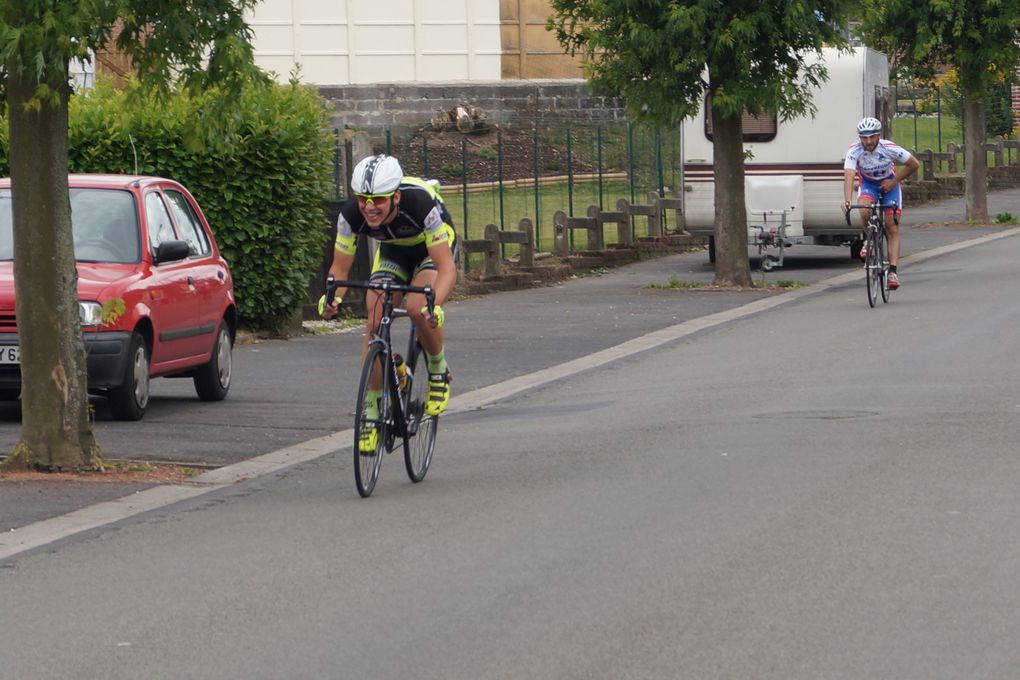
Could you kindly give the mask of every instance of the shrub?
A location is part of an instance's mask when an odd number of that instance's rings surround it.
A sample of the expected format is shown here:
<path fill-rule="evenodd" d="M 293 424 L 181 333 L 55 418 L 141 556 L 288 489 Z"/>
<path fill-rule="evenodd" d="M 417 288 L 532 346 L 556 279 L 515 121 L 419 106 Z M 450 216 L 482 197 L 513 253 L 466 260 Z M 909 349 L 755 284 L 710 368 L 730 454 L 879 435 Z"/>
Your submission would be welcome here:
<path fill-rule="evenodd" d="M 475 156 L 484 160 L 497 160 L 499 156 L 499 152 L 492 147 L 486 146 L 478 148 L 474 153 Z"/>
<path fill-rule="evenodd" d="M 445 174 L 449 176 L 462 176 L 464 171 L 463 165 L 459 163 L 445 163 L 441 165 L 440 170 Z"/>

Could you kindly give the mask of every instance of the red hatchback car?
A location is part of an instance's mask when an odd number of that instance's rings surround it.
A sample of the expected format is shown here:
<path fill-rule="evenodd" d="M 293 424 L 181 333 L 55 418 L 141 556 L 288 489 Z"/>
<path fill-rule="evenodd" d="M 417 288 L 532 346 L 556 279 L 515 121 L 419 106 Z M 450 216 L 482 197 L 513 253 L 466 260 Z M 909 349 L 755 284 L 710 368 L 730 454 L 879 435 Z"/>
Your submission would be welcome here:
<path fill-rule="evenodd" d="M 87 358 L 89 392 L 107 397 L 112 417 L 121 420 L 140 420 L 148 404 L 151 376 L 192 377 L 199 398 L 210 402 L 225 399 L 231 383 L 232 353 L 237 321 L 231 273 L 216 244 L 208 224 L 197 202 L 182 185 L 166 178 L 116 175 L 73 175 L 69 177 L 72 225 L 78 274 L 78 297 Z M 13 271 L 13 234 L 10 179 L 0 179 L 0 400 L 15 400 L 20 396 L 21 380 Z"/>

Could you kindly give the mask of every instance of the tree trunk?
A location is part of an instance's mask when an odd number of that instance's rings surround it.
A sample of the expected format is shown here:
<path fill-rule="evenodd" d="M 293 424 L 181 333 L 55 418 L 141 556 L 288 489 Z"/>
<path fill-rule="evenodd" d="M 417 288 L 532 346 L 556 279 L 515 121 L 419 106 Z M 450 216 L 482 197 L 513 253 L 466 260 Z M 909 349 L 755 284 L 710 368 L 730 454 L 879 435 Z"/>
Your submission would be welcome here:
<path fill-rule="evenodd" d="M 968 222 L 989 223 L 987 201 L 987 154 L 984 148 L 986 133 L 984 99 L 973 98 L 973 93 L 965 93 L 964 115 L 965 135 L 965 189 L 966 217 Z"/>
<path fill-rule="evenodd" d="M 712 111 L 715 190 L 715 216 L 714 231 L 716 259 L 714 284 L 718 285 L 748 287 L 752 286 L 749 266 L 744 177 L 744 161 L 741 116 L 722 116 L 717 108 L 713 106 Z"/>
<path fill-rule="evenodd" d="M 77 275 L 74 257 L 67 175 L 68 159 L 67 141 L 69 89 L 66 72 L 62 80 L 48 83 L 60 102 L 45 101 L 39 106 L 26 106 L 36 93 L 37 80 L 23 73 L 8 73 L 7 88 L 14 231 L 16 309 L 21 354 L 22 388 L 22 421 L 21 440 L 12 451 L 7 463 L 48 470 L 66 470 L 101 466 L 101 457 L 89 419 L 85 355 L 77 301 Z"/>

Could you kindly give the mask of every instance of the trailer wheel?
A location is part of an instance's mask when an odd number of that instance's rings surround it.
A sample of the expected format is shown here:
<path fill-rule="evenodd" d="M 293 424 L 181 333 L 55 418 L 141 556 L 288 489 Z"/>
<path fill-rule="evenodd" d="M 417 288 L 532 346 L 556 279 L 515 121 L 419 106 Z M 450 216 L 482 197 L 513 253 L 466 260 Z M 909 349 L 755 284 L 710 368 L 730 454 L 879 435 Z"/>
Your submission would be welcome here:
<path fill-rule="evenodd" d="M 850 259 L 855 262 L 859 261 L 860 257 L 860 253 L 863 245 L 863 242 L 861 238 L 857 237 L 852 240 L 850 244 Z"/>
<path fill-rule="evenodd" d="M 715 240 L 714 236 L 708 236 L 708 246 L 709 262 L 713 264 L 716 262 L 716 257 Z"/>

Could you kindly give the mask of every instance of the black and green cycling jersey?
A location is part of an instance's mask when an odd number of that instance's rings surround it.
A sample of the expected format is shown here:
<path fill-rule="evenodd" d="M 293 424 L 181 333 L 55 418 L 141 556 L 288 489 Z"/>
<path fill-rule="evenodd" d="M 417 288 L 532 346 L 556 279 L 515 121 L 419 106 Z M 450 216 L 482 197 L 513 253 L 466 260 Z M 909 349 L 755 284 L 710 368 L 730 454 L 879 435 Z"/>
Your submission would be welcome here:
<path fill-rule="evenodd" d="M 405 177 L 399 188 L 401 194 L 395 218 L 377 228 L 370 228 L 359 210 L 356 197 L 352 197 L 343 204 L 338 217 L 335 250 L 352 256 L 356 250 L 357 235 L 363 234 L 390 246 L 407 247 L 411 248 L 422 245 L 429 247 L 444 243 L 453 248 L 456 237 L 451 216 L 447 210 L 437 189 L 433 184 L 417 177 Z"/>

